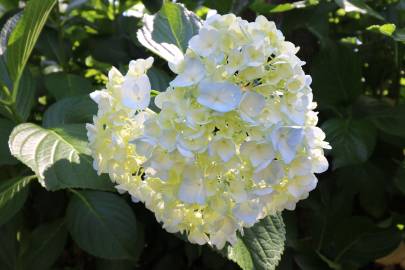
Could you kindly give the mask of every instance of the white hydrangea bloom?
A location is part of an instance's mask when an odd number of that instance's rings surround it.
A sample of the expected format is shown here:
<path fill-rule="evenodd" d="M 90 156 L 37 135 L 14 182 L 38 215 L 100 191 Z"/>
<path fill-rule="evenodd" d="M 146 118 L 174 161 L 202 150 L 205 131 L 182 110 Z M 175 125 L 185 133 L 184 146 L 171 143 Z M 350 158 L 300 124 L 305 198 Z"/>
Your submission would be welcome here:
<path fill-rule="evenodd" d="M 157 114 L 147 109 L 150 99 L 150 82 L 146 75 L 147 69 L 151 67 L 153 59 L 131 61 L 128 72 L 124 77 L 114 68 L 110 71 L 107 89 L 92 93 L 91 97 L 99 106 L 98 114 L 94 118 L 94 123 L 87 126 L 89 139 L 94 159 L 94 166 L 98 173 L 108 173 L 117 186 L 118 192 L 128 192 L 134 201 L 141 201 L 153 212 L 168 232 L 186 232 L 190 241 L 199 244 L 208 243 L 220 249 L 227 243 L 235 244 L 237 232 L 254 225 L 259 219 L 285 209 L 294 209 L 297 202 L 307 197 L 309 192 L 315 188 L 317 180 L 314 174 L 324 172 L 329 166 L 322 149 L 330 148 L 321 129 L 316 127 L 318 119 L 314 111 L 316 104 L 312 101 L 311 78 L 301 69 L 304 64 L 296 55 L 298 50 L 292 43 L 284 41 L 284 37 L 274 24 L 262 16 L 250 23 L 232 14 L 222 15 L 214 14 L 206 20 L 199 33 L 190 40 L 188 51 L 175 62 L 170 63 L 170 67 L 177 75 L 167 90 L 156 97 L 155 104 L 162 110 Z"/>

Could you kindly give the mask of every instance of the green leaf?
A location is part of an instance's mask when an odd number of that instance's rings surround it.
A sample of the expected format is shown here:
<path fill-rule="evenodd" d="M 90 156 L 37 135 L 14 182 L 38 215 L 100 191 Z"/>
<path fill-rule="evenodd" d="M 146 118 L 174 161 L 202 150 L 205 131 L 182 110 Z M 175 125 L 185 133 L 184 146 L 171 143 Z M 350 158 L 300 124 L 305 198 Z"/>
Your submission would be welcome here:
<path fill-rule="evenodd" d="M 49 190 L 56 190 L 66 188 L 86 188 L 104 190 L 112 190 L 112 185 L 107 176 L 98 176 L 92 166 L 92 159 L 90 156 L 90 150 L 87 145 L 86 131 L 84 125 L 66 125 L 50 129 L 46 129 L 31 123 L 26 123 L 18 126 L 12 131 L 9 142 L 11 152 L 14 156 L 33 170 L 36 174 L 40 182 Z"/>
<path fill-rule="evenodd" d="M 8 145 L 8 139 L 14 126 L 15 126 L 14 123 L 9 120 L 0 118 L 0 165 L 12 165 L 17 163 L 18 162 L 11 154 Z"/>
<path fill-rule="evenodd" d="M 91 97 L 87 96 L 81 96 L 65 98 L 58 101 L 50 106 L 45 112 L 43 120 L 43 126 L 48 128 L 58 126 L 62 124 L 70 124 L 87 123 L 92 122 L 93 115 L 97 115 L 97 107 L 96 103 L 89 98 Z"/>
<path fill-rule="evenodd" d="M 18 8 L 18 5 L 19 1 L 17 0 L 3 0 L 2 2 L 3 8 L 4 10 L 8 10 Z"/>
<path fill-rule="evenodd" d="M 326 121 L 322 126 L 326 134 L 326 140 L 329 141 L 332 147 L 331 153 L 333 157 L 333 167 L 334 169 L 345 166 L 365 162 L 371 155 L 375 147 L 377 134 L 374 126 L 368 122 L 364 120 L 343 119 L 337 118 L 333 118 Z"/>
<path fill-rule="evenodd" d="M 16 122 L 23 122 L 27 119 L 33 103 L 32 101 L 34 95 L 35 83 L 29 75 L 23 75 L 28 73 L 24 72 L 25 66 L 49 14 L 56 0 L 30 0 L 27 4 L 21 17 L 17 16 L 13 17 L 8 26 L 8 30 L 2 31 L 1 40 L 1 61 L 7 65 L 7 75 L 2 76 L 3 84 L 7 85 L 8 93 L 5 100 L 8 104 L 2 108 L 0 108 L 0 112 Z M 1 64 L 2 68 L 3 71 L 5 65 Z M 7 45 L 5 50 L 5 44 Z M 7 79 L 5 82 L 5 76 Z M 20 81 L 23 76 L 24 78 Z"/>
<path fill-rule="evenodd" d="M 341 262 L 343 261 L 355 263 L 361 266 L 366 263 L 389 254 L 392 251 L 399 245 L 401 238 L 400 232 L 396 228 L 381 229 L 375 226 L 370 219 L 363 216 L 354 216 L 341 220 L 334 229 L 334 240 L 336 252 L 335 260 Z"/>
<path fill-rule="evenodd" d="M 361 80 L 362 76 L 361 71 L 361 63 L 358 54 L 351 49 L 341 46 L 337 46 L 330 44 L 316 56 L 311 66 L 311 72 L 313 79 L 313 88 L 314 98 L 318 103 L 320 108 L 324 109 L 331 107 L 351 104 L 360 94 L 362 90 Z"/>
<path fill-rule="evenodd" d="M 93 191 L 73 191 L 74 195 L 68 205 L 66 217 L 68 229 L 76 243 L 85 251 L 95 256 L 107 259 L 113 259 L 132 260 L 136 257 L 137 247 L 136 243 L 137 238 L 135 217 L 131 209 L 121 196 L 110 193 Z"/>
<path fill-rule="evenodd" d="M 47 89 L 53 97 L 59 100 L 63 98 L 68 97 L 83 95 L 87 94 L 91 92 L 93 88 L 90 81 L 86 79 L 74 74 L 58 73 L 53 73 L 46 76 L 45 79 L 45 85 Z"/>
<path fill-rule="evenodd" d="M 71 45 L 67 40 L 63 39 L 63 35 L 59 33 L 56 29 L 50 28 L 45 27 L 42 32 L 40 36 L 36 45 L 36 49 L 43 55 L 50 59 L 55 60 L 61 66 L 66 66 L 67 59 L 70 55 L 72 50 Z"/>
<path fill-rule="evenodd" d="M 228 259 L 229 259 L 235 262 L 239 265 L 241 269 L 245 270 L 254 269 L 252 258 L 250 253 L 247 247 L 242 240 L 239 237 L 235 245 L 231 246 L 228 247 L 227 255 Z"/>
<path fill-rule="evenodd" d="M 382 104 L 377 107 L 375 107 L 373 111 L 370 112 L 369 117 L 371 121 L 375 124 L 377 128 L 389 134 L 397 136 L 404 137 L 405 139 L 405 125 L 402 124 L 405 123 L 405 105 L 403 104 L 392 107 Z"/>
<path fill-rule="evenodd" d="M 41 225 L 33 231 L 28 243 L 24 246 L 22 255 L 19 259 L 23 269 L 38 270 L 45 270 L 50 268 L 55 262 L 61 254 L 63 252 L 67 237 L 67 232 L 64 219 L 48 224 L 43 224 Z"/>
<path fill-rule="evenodd" d="M 235 246 L 228 246 L 227 255 L 229 259 L 235 262 L 244 270 L 274 270 L 278 264 L 284 251 L 285 233 L 285 227 L 280 213 L 275 215 L 266 217 L 252 227 L 250 228 L 245 228 L 243 237 L 239 239 Z"/>
<path fill-rule="evenodd" d="M 339 179 L 338 177 L 339 186 L 343 188 L 343 190 L 350 190 L 350 193 L 357 194 L 359 205 L 366 213 L 375 218 L 381 218 L 385 213 L 387 206 L 386 189 L 385 191 L 387 177 L 381 169 L 370 162 L 368 162 L 361 164 L 342 168 L 338 171 Z"/>
<path fill-rule="evenodd" d="M 22 17 L 8 39 L 7 58 L 7 63 L 11 77 L 17 86 L 19 79 L 22 74 L 29 57 L 33 49 L 41 31 L 53 7 L 57 1 L 55 0 L 30 0 L 27 4 L 23 12 L 23 16 Z"/>
<path fill-rule="evenodd" d="M 37 81 L 33 77 L 29 70 L 25 70 L 20 80 L 18 87 L 18 91 L 17 93 L 15 106 L 16 110 L 15 114 L 18 117 L 20 122 L 26 121 L 29 117 L 32 109 L 35 103 L 36 85 Z"/>
<path fill-rule="evenodd" d="M 164 71 L 160 69 L 153 67 L 152 68 L 148 70 L 147 74 L 150 80 L 152 89 L 157 90 L 161 92 L 166 90 L 169 85 L 169 83 L 171 80 L 170 76 Z"/>
<path fill-rule="evenodd" d="M 396 29 L 396 28 L 395 24 L 384 24 L 382 25 L 372 25 L 368 27 L 367 26 L 367 30 L 378 33 L 388 36 L 392 36 Z"/>
<path fill-rule="evenodd" d="M 138 41 L 144 46 L 167 61 L 172 61 L 180 54 L 185 52 L 188 46 L 188 42 L 191 37 L 198 33 L 201 23 L 200 19 L 195 14 L 188 10 L 181 4 L 165 2 L 159 12 L 154 15 L 145 15 L 143 22 L 144 26 L 137 32 Z"/>
<path fill-rule="evenodd" d="M 335 0 L 336 3 L 347 12 L 358 12 L 362 14 L 366 14 L 374 17 L 380 20 L 384 20 L 384 17 L 383 17 L 369 6 L 362 0 Z"/>
<path fill-rule="evenodd" d="M 4 224 L 11 218 L 21 209 L 25 202 L 28 194 L 28 190 L 27 187 L 31 180 L 35 179 L 35 176 L 28 176 L 26 177 L 21 177 L 7 180 L 0 183 L 0 225 Z"/>

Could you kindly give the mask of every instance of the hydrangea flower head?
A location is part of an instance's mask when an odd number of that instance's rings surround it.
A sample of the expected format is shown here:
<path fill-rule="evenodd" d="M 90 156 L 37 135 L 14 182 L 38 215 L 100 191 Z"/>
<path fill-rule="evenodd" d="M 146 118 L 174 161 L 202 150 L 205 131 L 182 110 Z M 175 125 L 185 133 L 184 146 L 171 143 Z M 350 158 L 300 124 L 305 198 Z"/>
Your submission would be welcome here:
<path fill-rule="evenodd" d="M 152 65 L 152 59 L 131 61 L 127 75 L 123 76 L 115 68 L 110 71 L 107 89 L 94 92 L 91 96 L 98 104 L 99 110 L 93 124 L 87 126 L 90 144 L 94 158 L 94 165 L 99 173 L 108 173 L 120 192 L 128 192 L 136 202 L 142 200 L 168 232 L 185 232 L 191 242 L 201 244 L 208 243 L 220 249 L 227 243 L 234 244 L 237 238 L 237 232 L 253 225 L 264 217 L 286 209 L 294 209 L 297 202 L 307 197 L 309 192 L 316 187 L 317 180 L 313 173 L 321 173 L 327 169 L 328 163 L 323 153 L 323 148 L 330 148 L 321 129 L 317 128 L 317 114 L 313 111 L 317 105 L 312 101 L 311 78 L 301 69 L 304 64 L 296 55 L 298 50 L 292 43 L 285 41 L 283 35 L 274 24 L 262 16 L 250 23 L 232 14 L 211 16 L 205 22 L 197 35 L 192 38 L 183 59 L 169 65 L 177 75 L 166 91 L 156 96 L 155 103 L 161 110 L 158 114 L 147 108 L 150 100 L 150 83 L 145 71 Z"/>

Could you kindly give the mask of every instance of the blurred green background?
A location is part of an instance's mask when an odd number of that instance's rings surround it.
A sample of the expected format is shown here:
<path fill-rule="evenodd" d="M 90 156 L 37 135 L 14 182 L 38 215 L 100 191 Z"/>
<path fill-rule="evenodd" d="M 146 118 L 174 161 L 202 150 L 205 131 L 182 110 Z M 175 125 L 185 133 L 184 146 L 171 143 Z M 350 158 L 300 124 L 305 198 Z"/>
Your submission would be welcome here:
<path fill-rule="evenodd" d="M 330 169 L 319 177 L 319 185 L 309 198 L 299 203 L 296 210 L 283 212 L 287 233 L 286 248 L 278 270 L 301 270 L 401 269 L 400 263 L 405 259 L 405 249 L 390 257 L 376 263 L 377 259 L 388 255 L 398 247 L 404 235 L 405 216 L 405 74 L 403 69 L 405 46 L 405 0 L 313 0 L 291 1 L 253 0 L 178 0 L 203 19 L 211 8 L 222 14 L 232 12 L 252 22 L 259 13 L 274 21 L 288 39 L 301 48 L 297 55 L 307 63 L 303 69 L 312 76 L 314 97 L 318 105 L 320 124 L 333 148 L 328 154 Z M 79 0 L 65 1 L 61 0 L 52 10 L 29 59 L 24 80 L 31 90 L 25 95 L 19 112 L 3 110 L 0 120 L 0 191 L 5 180 L 27 173 L 27 168 L 9 155 L 7 141 L 12 128 L 18 123 L 29 122 L 52 126 L 53 114 L 63 114 L 64 119 L 77 118 L 89 122 L 97 108 L 82 96 L 102 87 L 112 64 L 123 71 L 131 59 L 144 58 L 153 55 L 138 42 L 136 32 L 142 25 L 142 14 L 158 12 L 163 2 L 158 0 Z M 142 204 L 130 204 L 136 215 L 139 247 L 136 262 L 99 259 L 85 252 L 69 237 L 62 235 L 45 256 L 48 261 L 41 269 L 154 269 L 238 269 L 237 265 L 227 260 L 209 248 L 189 244 L 163 230 Z M 0 210 L 0 269 L 25 269 L 18 261 L 44 255 L 32 253 L 29 249 L 41 249 L 52 230 L 55 221 L 64 216 L 70 195 L 67 191 L 48 192 L 34 181 L 24 194 L 24 199 L 14 202 L 15 211 L 8 217 Z M 0 0 L 0 50 L 7 41 L 7 23 L 21 11 L 25 1 Z M 154 89 L 164 91 L 173 76 L 164 60 L 155 57 L 155 64 L 149 75 Z M 86 109 L 77 111 L 75 107 L 82 102 Z M 39 247 L 32 244 L 38 237 Z"/>

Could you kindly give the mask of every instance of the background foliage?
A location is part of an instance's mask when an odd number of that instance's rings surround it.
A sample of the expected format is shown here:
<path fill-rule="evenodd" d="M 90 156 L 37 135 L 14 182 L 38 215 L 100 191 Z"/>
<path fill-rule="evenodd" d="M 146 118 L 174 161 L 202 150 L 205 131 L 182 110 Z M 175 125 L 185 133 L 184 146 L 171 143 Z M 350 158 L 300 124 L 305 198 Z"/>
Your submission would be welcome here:
<path fill-rule="evenodd" d="M 107 176 L 99 176 L 94 172 L 86 143 L 84 123 L 91 121 L 97 108 L 87 96 L 90 91 L 102 88 L 108 69 L 113 65 L 124 71 L 129 60 L 157 54 L 154 68 L 149 72 L 154 90 L 163 91 L 172 77 L 165 60 L 172 57 L 170 45 L 184 49 L 195 30 L 196 17 L 179 5 L 157 0 L 73 0 L 69 1 L 43 0 L 0 0 L 0 269 L 98 269 L 239 269 L 275 269 L 286 237 L 284 253 L 277 269 L 320 269 L 382 269 L 387 265 L 399 264 L 404 257 L 396 256 L 375 262 L 398 247 L 402 240 L 405 221 L 405 75 L 403 70 L 405 33 L 405 0 L 318 0 L 288 1 L 254 0 L 178 0 L 203 19 L 209 7 L 223 14 L 231 12 L 253 21 L 257 14 L 262 14 L 275 21 L 287 38 L 301 48 L 298 56 L 307 62 L 306 72 L 312 75 L 314 96 L 319 106 L 320 123 L 334 149 L 328 154 L 331 170 L 319 176 L 319 185 L 309 198 L 299 203 L 296 210 L 266 219 L 244 233 L 235 247 L 218 251 L 184 242 L 181 236 L 166 233 L 142 204 L 133 204 L 128 196 L 117 196 Z M 155 25 L 152 33 L 142 25 L 143 13 L 153 14 L 159 11 L 158 15 L 149 18 L 144 25 Z"/>

